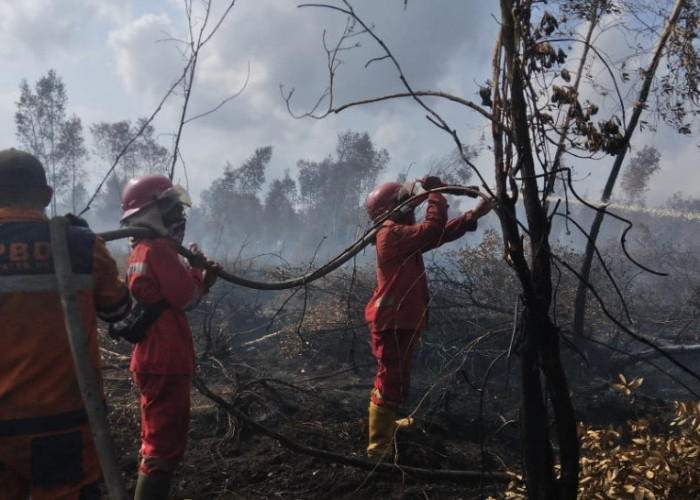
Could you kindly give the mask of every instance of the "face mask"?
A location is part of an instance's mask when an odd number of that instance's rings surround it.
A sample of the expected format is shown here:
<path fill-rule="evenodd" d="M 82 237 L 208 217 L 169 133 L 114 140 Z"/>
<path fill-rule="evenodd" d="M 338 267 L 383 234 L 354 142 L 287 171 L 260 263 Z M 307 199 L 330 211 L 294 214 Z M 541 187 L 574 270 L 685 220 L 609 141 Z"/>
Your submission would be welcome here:
<path fill-rule="evenodd" d="M 415 207 L 409 202 L 389 217 L 390 219 L 396 222 L 407 224 L 412 224 L 415 222 L 415 218 L 414 211 Z M 407 191 L 403 190 L 403 192 L 400 192 L 397 198 L 396 205 L 400 204 L 409 198 Z"/>
<path fill-rule="evenodd" d="M 186 218 L 185 209 L 183 205 L 179 203 L 175 203 L 169 207 L 161 207 L 163 224 L 168 232 L 168 237 L 181 244 L 184 239 L 186 224 Z"/>

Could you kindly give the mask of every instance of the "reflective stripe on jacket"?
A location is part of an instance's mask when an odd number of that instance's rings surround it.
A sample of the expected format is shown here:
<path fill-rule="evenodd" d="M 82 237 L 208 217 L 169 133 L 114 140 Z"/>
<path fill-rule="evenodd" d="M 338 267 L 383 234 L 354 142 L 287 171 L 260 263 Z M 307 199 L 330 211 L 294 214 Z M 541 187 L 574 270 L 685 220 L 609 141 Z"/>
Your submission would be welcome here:
<path fill-rule="evenodd" d="M 12 434 L 11 429 L 31 429 L 31 433 L 54 430 L 64 425 L 75 426 L 77 420 L 65 416 L 82 414 L 83 404 L 77 381 L 58 291 L 50 242 L 48 219 L 43 212 L 2 208 L 0 212 L 0 319 L 2 326 L 0 338 L 0 428 L 5 435 Z M 70 226 L 68 230 L 69 253 L 92 364 L 101 383 L 99 348 L 97 338 L 97 316 L 114 321 L 124 318 L 131 300 L 126 285 L 119 277 L 116 264 L 107 250 L 104 241 L 87 228 Z"/>
<path fill-rule="evenodd" d="M 472 216 L 472 211 L 447 221 L 448 203 L 442 195 L 432 192 L 428 197 L 425 220 L 420 223 L 410 225 L 402 224 L 389 220 L 383 223 L 376 236 L 377 269 L 377 284 L 373 295 L 365 309 L 365 318 L 371 331 L 397 330 L 424 331 L 427 327 L 429 296 L 428 285 L 422 253 L 459 238 L 468 231 L 475 231 L 478 222 Z"/>
<path fill-rule="evenodd" d="M 140 373 L 168 375 L 194 374 L 194 352 L 192 336 L 185 312 L 199 303 L 204 293 L 203 270 L 187 268 L 180 258 L 172 241 L 166 238 L 143 239 L 137 243 L 130 254 L 127 270 L 127 278 L 129 287 L 135 300 L 145 304 L 153 304 L 164 298 L 170 305 L 148 329 L 145 338 L 135 346 L 130 366 L 131 372 Z"/>

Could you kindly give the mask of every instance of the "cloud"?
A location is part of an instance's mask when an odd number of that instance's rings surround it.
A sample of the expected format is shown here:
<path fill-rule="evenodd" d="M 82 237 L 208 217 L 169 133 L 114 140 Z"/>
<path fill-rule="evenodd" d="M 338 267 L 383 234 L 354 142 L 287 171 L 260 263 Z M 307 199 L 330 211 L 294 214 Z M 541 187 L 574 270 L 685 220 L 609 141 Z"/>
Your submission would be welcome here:
<path fill-rule="evenodd" d="M 59 7 L 58 2 L 52 2 L 48 0 L 30 0 L 21 2 L 4 2 L 0 4 L 0 45 L 3 57 L 20 57 L 27 53 L 43 60 L 58 51 L 65 50 L 73 45 L 78 37 L 80 26 L 78 19 L 59 15 L 63 6 Z"/>
<path fill-rule="evenodd" d="M 454 145 L 444 132 L 439 131 L 425 119 L 425 111 L 409 99 L 355 108 L 324 119 L 323 124 L 311 119 L 296 120 L 290 117 L 280 93 L 280 84 L 286 92 L 294 90 L 291 106 L 294 113 L 302 114 L 312 110 L 328 84 L 328 59 L 322 43 L 334 47 L 346 23 L 345 16 L 329 9 L 317 8 L 297 8 L 293 3 L 259 0 L 253 3 L 238 3 L 217 35 L 201 55 L 200 72 L 190 105 L 191 115 L 212 108 L 247 83 L 243 93 L 214 114 L 203 118 L 197 126 L 215 130 L 228 129 L 229 142 L 241 142 L 241 136 L 252 142 L 247 148 L 251 153 L 256 146 L 271 144 L 275 147 L 275 156 L 282 155 L 286 158 L 303 143 L 307 147 L 296 159 L 331 155 L 337 134 L 349 128 L 369 131 L 378 146 L 387 148 L 395 159 L 391 167 L 401 170 L 452 149 Z M 489 60 L 493 36 L 480 34 L 489 9 L 461 3 L 444 4 L 439 10 L 416 2 L 404 11 L 402 2 L 356 2 L 358 12 L 374 22 L 378 34 L 391 47 L 414 88 L 441 88 L 458 93 L 470 88 L 475 93 L 474 79 L 472 65 Z M 380 46 L 365 36 L 359 48 L 340 52 L 340 64 L 337 69 L 335 104 L 404 90 L 395 67 L 387 59 L 375 61 L 365 68 L 367 61 L 382 54 Z M 429 144 L 436 136 L 439 151 L 432 150 Z M 319 150 L 323 143 L 331 145 L 322 154 Z M 313 134 L 323 134 L 324 140 L 313 140 Z M 457 68 L 461 74 L 449 76 Z M 496 24 L 492 21 L 490 31 L 495 30 Z M 317 111 L 324 110 L 325 101 Z"/>
<path fill-rule="evenodd" d="M 328 85 L 328 60 L 323 41 L 331 48 L 336 45 L 345 24 L 345 16 L 329 9 L 317 8 L 296 8 L 293 3 L 259 0 L 258 2 L 237 4 L 230 17 L 205 52 L 201 63 L 202 77 L 198 80 L 207 86 L 207 94 L 219 87 L 218 98 L 240 87 L 246 76 L 250 78 L 243 99 L 248 99 L 255 109 L 255 103 L 281 106 L 279 85 L 287 92 L 294 90 L 292 106 L 294 112 L 301 113 L 311 110 Z M 482 10 L 451 1 L 438 10 L 418 3 L 404 10 L 402 2 L 369 3 L 365 1 L 356 10 L 376 23 L 377 34 L 391 47 L 412 86 L 433 89 L 448 78 L 448 72 L 456 68 L 468 73 L 473 61 L 462 59 L 467 51 L 476 64 L 490 53 L 492 37 L 485 37 L 489 43 L 481 43 L 477 28 L 483 17 L 469 12 Z M 351 36 L 345 45 L 360 43 L 359 48 L 340 51 L 337 61 L 334 101 L 336 105 L 350 100 L 367 98 L 403 90 L 396 67 L 387 59 L 368 61 L 383 56 L 381 47 L 369 37 Z M 472 85 L 472 78 L 467 78 L 468 85 Z"/>
<path fill-rule="evenodd" d="M 94 11 L 98 18 L 110 21 L 117 24 L 124 24 L 132 17 L 132 8 L 130 0 L 111 0 L 107 1 L 103 0 L 75 0 L 79 3 L 82 4 L 83 8 L 90 11 Z"/>
<path fill-rule="evenodd" d="M 129 9 L 127 0 L 115 0 L 108 3 L 98 0 L 63 0 L 59 2 L 51 0 L 29 0 L 15 1 L 5 0 L 0 3 L 0 54 L 7 59 L 18 59 L 30 57 L 45 61 L 57 56 L 65 56 L 83 50 L 82 43 L 86 34 L 108 22 L 127 19 Z"/>
<path fill-rule="evenodd" d="M 176 35 L 172 20 L 165 14 L 146 14 L 110 33 L 108 40 L 109 46 L 116 52 L 116 70 L 128 90 L 136 94 L 144 92 L 155 95 L 161 95 L 181 72 L 184 62 L 174 46 L 176 42 L 171 38 Z"/>

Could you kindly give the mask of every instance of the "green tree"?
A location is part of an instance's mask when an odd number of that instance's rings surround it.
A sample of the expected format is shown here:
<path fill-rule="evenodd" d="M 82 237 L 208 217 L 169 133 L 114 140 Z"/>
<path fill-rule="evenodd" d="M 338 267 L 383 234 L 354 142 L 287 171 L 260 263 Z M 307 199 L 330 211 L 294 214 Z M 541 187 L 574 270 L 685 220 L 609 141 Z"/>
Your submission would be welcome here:
<path fill-rule="evenodd" d="M 93 153 L 110 165 L 119 157 L 118 172 L 118 177 L 125 179 L 131 178 L 139 175 L 156 173 L 167 175 L 169 166 L 169 151 L 157 142 L 155 128 L 151 125 L 144 126 L 146 119 L 141 117 L 136 123 L 126 120 L 111 123 L 107 122 L 94 123 L 90 128 L 94 146 Z"/>
<path fill-rule="evenodd" d="M 66 118 L 67 93 L 62 80 L 52 68 L 48 73 L 37 81 L 32 90 L 25 78 L 20 82 L 20 99 L 16 102 L 17 110 L 14 117 L 16 128 L 16 136 L 22 146 L 40 159 L 47 169 L 49 180 L 55 191 L 55 195 L 52 200 L 51 211 L 56 215 L 58 202 L 67 201 L 66 205 L 70 205 L 76 200 L 71 188 L 78 188 L 73 180 L 80 178 L 80 165 L 85 155 L 82 143 L 82 128 L 77 117 Z M 65 141 L 76 141 L 76 144 L 69 144 Z"/>
<path fill-rule="evenodd" d="M 87 149 L 84 144 L 84 138 L 82 130 L 82 122 L 74 116 L 64 123 L 57 148 L 58 154 L 61 157 L 66 168 L 66 173 L 69 181 L 67 185 L 69 197 L 63 203 L 67 205 L 66 209 L 73 213 L 77 213 L 87 200 L 87 190 L 84 182 L 86 178 L 86 171 L 83 165 L 88 155 Z"/>
<path fill-rule="evenodd" d="M 255 149 L 254 154 L 238 167 L 234 167 L 228 162 L 225 167 L 223 175 L 212 182 L 209 188 L 202 193 L 202 211 L 212 235 L 220 235 L 220 239 L 226 242 L 237 242 L 241 244 L 245 241 L 261 237 L 261 225 L 263 210 L 262 203 L 258 197 L 265 181 L 265 171 L 271 161 L 273 149 L 271 145 Z"/>
<path fill-rule="evenodd" d="M 629 203 L 641 206 L 645 206 L 645 195 L 648 190 L 648 184 L 651 176 L 660 169 L 660 154 L 657 149 L 653 146 L 646 145 L 640 150 L 636 154 L 627 164 L 627 168 L 623 170 L 621 183 L 620 186 L 624 194 L 625 200 Z"/>
<path fill-rule="evenodd" d="M 677 210 L 683 212 L 700 213 L 700 198 L 683 197 L 682 193 L 676 192 L 667 200 L 666 205 L 673 210 Z"/>
<path fill-rule="evenodd" d="M 267 234 L 267 239 L 273 244 L 273 248 L 278 248 L 282 245 L 293 243 L 299 243 L 299 218 L 295 208 L 297 192 L 296 183 L 291 177 L 287 168 L 282 179 L 275 179 L 271 182 L 264 200 L 263 219 L 263 227 Z"/>
<path fill-rule="evenodd" d="M 358 226 L 365 222 L 364 201 L 367 194 L 375 185 L 379 174 L 385 169 L 389 159 L 389 153 L 384 149 L 377 150 L 367 132 L 347 131 L 339 134 L 334 157 L 329 157 L 319 162 L 300 160 L 297 165 L 299 171 L 298 180 L 302 210 L 307 221 L 315 230 L 314 237 L 329 236 L 334 247 L 353 240 Z"/>
<path fill-rule="evenodd" d="M 122 188 L 129 179 L 140 175 L 157 173 L 165 175 L 169 174 L 169 150 L 157 142 L 155 128 L 146 122 L 146 118 L 142 118 L 133 123 L 129 119 L 116 122 L 101 122 L 93 124 L 90 128 L 93 141 L 93 153 L 111 167 L 118 158 L 117 166 L 105 181 L 105 188 L 99 194 L 97 198 L 96 217 L 108 225 L 118 219 Z"/>
<path fill-rule="evenodd" d="M 265 181 L 265 171 L 271 160 L 273 150 L 272 146 L 266 146 L 255 150 L 254 154 L 239 167 L 234 168 L 227 164 L 222 181 L 222 187 L 226 190 L 241 195 L 247 195 L 257 197 L 260 192 Z"/>

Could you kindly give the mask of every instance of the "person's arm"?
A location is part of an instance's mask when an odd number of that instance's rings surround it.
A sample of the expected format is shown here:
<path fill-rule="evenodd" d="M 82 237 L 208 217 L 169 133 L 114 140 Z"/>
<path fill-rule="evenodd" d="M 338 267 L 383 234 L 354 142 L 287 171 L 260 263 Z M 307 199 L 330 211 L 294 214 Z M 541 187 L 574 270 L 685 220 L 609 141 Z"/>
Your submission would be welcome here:
<path fill-rule="evenodd" d="M 97 236 L 93 248 L 93 256 L 94 300 L 98 318 L 110 323 L 118 322 L 126 317 L 131 307 L 131 295 L 125 282 L 120 278 L 115 260 L 111 255 L 102 239 Z"/>
<path fill-rule="evenodd" d="M 485 215 L 489 213 L 492 207 L 490 202 L 481 198 L 475 207 L 471 210 L 458 217 L 453 218 L 446 223 L 444 234 L 440 244 L 451 242 L 461 237 L 467 232 L 471 232 L 476 230 L 478 226 L 478 220 Z"/>
<path fill-rule="evenodd" d="M 444 197 L 437 193 L 429 193 L 428 198 L 425 219 L 420 223 L 410 225 L 398 224 L 393 224 L 387 228 L 385 237 L 378 239 L 378 251 L 387 257 L 411 254 L 417 252 L 423 252 L 438 245 L 442 237 L 447 219 L 447 203 Z"/>
<path fill-rule="evenodd" d="M 207 294 L 216 281 L 217 277 L 217 272 L 221 270 L 222 266 L 214 261 L 207 258 L 200 250 L 196 243 L 191 243 L 188 248 L 192 254 L 188 259 L 189 265 L 195 269 L 199 269 L 203 271 L 203 276 L 204 294 Z"/>

